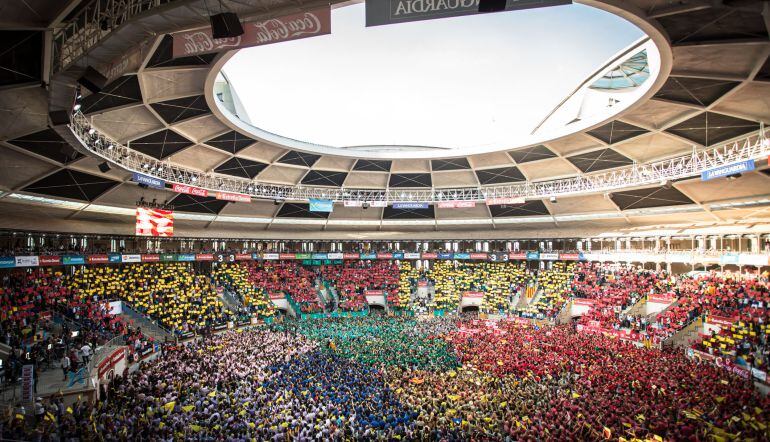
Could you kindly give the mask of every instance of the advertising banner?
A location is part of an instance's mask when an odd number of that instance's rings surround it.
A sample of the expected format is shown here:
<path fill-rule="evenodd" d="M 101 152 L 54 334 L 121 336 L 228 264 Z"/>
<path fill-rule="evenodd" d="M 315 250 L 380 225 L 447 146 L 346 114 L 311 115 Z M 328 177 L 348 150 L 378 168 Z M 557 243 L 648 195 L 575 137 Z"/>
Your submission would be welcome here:
<path fill-rule="evenodd" d="M 137 263 L 141 262 L 141 255 L 137 254 L 126 254 L 122 255 L 121 260 L 124 263 Z"/>
<path fill-rule="evenodd" d="M 471 253 L 470 255 L 470 259 L 475 260 L 486 260 L 488 259 L 488 255 L 487 253 L 483 253 L 480 252 L 476 253 Z"/>
<path fill-rule="evenodd" d="M 215 259 L 214 258 L 213 254 L 196 254 L 195 256 L 195 260 L 198 261 L 212 261 Z"/>
<path fill-rule="evenodd" d="M 284 293 L 280 292 L 273 292 L 269 294 L 270 299 L 285 299 L 286 297 Z"/>
<path fill-rule="evenodd" d="M 384 294 L 383 290 L 366 290 L 365 293 L 366 296 L 381 296 Z"/>
<path fill-rule="evenodd" d="M 377 255 L 377 259 L 392 259 L 393 257 L 392 253 L 386 252 L 379 252 L 375 255 Z"/>
<path fill-rule="evenodd" d="M 438 254 L 433 252 L 423 252 L 421 255 L 422 259 L 436 259 L 438 258 Z"/>
<path fill-rule="evenodd" d="M 122 262 L 122 255 L 118 254 L 109 254 L 108 257 L 109 263 L 113 264 Z"/>
<path fill-rule="evenodd" d="M 437 259 L 445 260 L 449 260 L 453 259 L 454 256 L 453 253 L 443 252 L 439 252 L 437 255 Z"/>
<path fill-rule="evenodd" d="M 329 259 L 327 253 L 313 253 L 310 257 L 314 260 L 324 260 Z"/>
<path fill-rule="evenodd" d="M 453 257 L 455 260 L 469 260 L 471 257 L 472 256 L 468 253 L 455 253 L 454 252 Z"/>
<path fill-rule="evenodd" d="M 420 253 L 416 252 L 405 252 L 403 258 L 403 259 L 408 260 L 417 260 L 421 258 L 421 257 Z"/>
<path fill-rule="evenodd" d="M 38 256 L 15 256 L 15 267 L 31 267 L 39 265 L 39 260 Z"/>
<path fill-rule="evenodd" d="M 396 252 L 392 253 L 392 259 L 397 260 L 403 260 L 404 258 L 404 253 L 402 252 Z"/>
<path fill-rule="evenodd" d="M 177 257 L 178 261 L 185 262 L 191 262 L 196 260 L 196 255 L 194 254 L 178 254 Z"/>
<path fill-rule="evenodd" d="M 550 261 L 554 261 L 559 259 L 559 254 L 557 253 L 540 253 L 540 260 Z"/>
<path fill-rule="evenodd" d="M 388 204 L 387 201 L 384 201 L 379 200 L 375 201 L 369 201 L 368 203 L 370 207 L 377 208 L 382 208 L 387 207 Z"/>
<path fill-rule="evenodd" d="M 347 252 L 343 254 L 343 259 L 359 259 L 360 257 L 359 253 L 351 253 Z"/>
<path fill-rule="evenodd" d="M 160 260 L 160 255 L 158 254 L 142 254 L 141 257 L 142 262 L 159 262 Z"/>
<path fill-rule="evenodd" d="M 132 180 L 140 184 L 143 184 L 149 187 L 159 189 L 165 189 L 165 181 L 154 177 L 134 172 L 132 176 Z"/>
<path fill-rule="evenodd" d="M 479 14 L 479 0 L 366 0 L 366 27 L 417 21 L 444 18 L 475 14 Z M 507 0 L 503 10 L 507 11 L 570 4 L 572 0 Z"/>
<path fill-rule="evenodd" d="M 720 264 L 723 265 L 738 265 L 740 257 L 740 255 L 736 253 L 726 253 L 728 254 L 723 254 L 720 258 Z"/>
<path fill-rule="evenodd" d="M 648 295 L 647 302 L 652 303 L 663 303 L 661 304 L 672 303 L 675 299 L 675 295 L 668 293 L 661 293 L 659 294 L 652 294 Z"/>
<path fill-rule="evenodd" d="M 237 253 L 235 256 L 236 261 L 250 260 L 252 259 L 252 255 L 247 253 Z"/>
<path fill-rule="evenodd" d="M 717 178 L 733 175 L 739 173 L 743 173 L 754 170 L 755 168 L 754 160 L 747 160 L 745 161 L 733 163 L 710 169 L 702 172 L 701 177 L 702 181 L 706 181 Z"/>
<path fill-rule="evenodd" d="M 430 205 L 426 202 L 395 202 L 391 205 L 395 209 L 428 209 Z"/>
<path fill-rule="evenodd" d="M 259 253 L 252 253 L 251 255 L 251 259 L 254 260 L 262 260 L 263 258 L 261 254 Z"/>
<path fill-rule="evenodd" d="M 215 197 L 219 200 L 234 202 L 239 202 L 250 203 L 252 198 L 248 195 L 235 193 L 223 192 L 216 192 Z"/>
<path fill-rule="evenodd" d="M 518 197 L 500 197 L 498 198 L 492 198 L 486 199 L 486 205 L 490 206 L 495 205 L 515 205 L 524 204 L 525 202 L 524 198 Z"/>
<path fill-rule="evenodd" d="M 526 252 L 510 252 L 509 255 L 509 259 L 512 260 L 523 260 L 528 259 L 527 254 Z"/>
<path fill-rule="evenodd" d="M 318 212 L 329 213 L 333 211 L 333 201 L 326 199 L 320 199 L 311 198 L 309 201 L 309 212 Z"/>
<path fill-rule="evenodd" d="M 344 259 L 344 254 L 342 253 L 328 253 L 327 256 L 328 259 L 335 260 L 339 260 Z"/>
<path fill-rule="evenodd" d="M 210 28 L 198 30 L 181 32 L 173 34 L 173 49 L 172 53 L 174 58 L 195 56 L 202 54 L 270 44 L 328 34 L 331 32 L 330 6 L 325 6 L 314 10 L 258 21 L 242 22 L 244 33 L 237 37 L 214 39 Z"/>
<path fill-rule="evenodd" d="M 278 260 L 280 257 L 281 256 L 277 253 L 264 253 L 262 256 L 264 260 Z"/>
<path fill-rule="evenodd" d="M 139 236 L 168 237 L 173 237 L 174 219 L 174 215 L 173 211 L 154 208 L 136 207 L 136 213 L 135 234 Z"/>
<path fill-rule="evenodd" d="M 15 267 L 15 257 L 11 256 L 6 256 L 4 257 L 0 257 L 0 268 L 11 268 Z"/>
<path fill-rule="evenodd" d="M 583 305 L 592 306 L 595 304 L 595 300 L 593 299 L 580 298 L 576 298 L 574 299 L 573 300 L 573 305 Z"/>
<path fill-rule="evenodd" d="M 483 298 L 484 294 L 484 292 L 474 291 L 467 291 L 463 293 L 464 298 L 465 297 L 478 298 Z"/>
<path fill-rule="evenodd" d="M 39 262 L 40 266 L 49 266 L 60 265 L 61 263 L 61 258 L 58 256 L 40 256 L 39 258 Z"/>
<path fill-rule="evenodd" d="M 361 253 L 360 255 L 360 259 L 365 260 L 372 260 L 377 259 L 378 255 L 377 253 Z"/>
<path fill-rule="evenodd" d="M 526 259 L 530 261 L 537 260 L 539 260 L 540 256 L 539 252 L 535 251 L 536 252 L 527 252 L 526 255 Z"/>
<path fill-rule="evenodd" d="M 81 265 L 85 264 L 85 257 L 77 255 L 67 255 L 69 256 L 64 256 L 62 259 L 62 263 L 65 265 Z"/>
<path fill-rule="evenodd" d="M 87 262 L 90 264 L 100 264 L 109 263 L 109 256 L 105 255 L 88 255 L 87 258 Z"/>
<path fill-rule="evenodd" d="M 437 203 L 438 208 L 448 209 L 461 208 L 476 208 L 476 201 L 441 201 Z"/>
<path fill-rule="evenodd" d="M 177 260 L 175 254 L 161 254 L 160 257 L 160 261 L 163 262 L 173 262 Z"/>
<path fill-rule="evenodd" d="M 361 207 L 363 206 L 363 202 L 361 201 L 349 201 L 347 200 L 343 202 L 344 207 Z"/>
<path fill-rule="evenodd" d="M 282 260 L 289 260 L 298 259 L 294 253 L 280 253 L 278 257 Z"/>
<path fill-rule="evenodd" d="M 724 327 L 731 326 L 736 320 L 736 319 L 729 317 L 713 315 L 708 315 L 706 322 L 708 323 L 715 324 Z"/>
<path fill-rule="evenodd" d="M 559 260 L 566 261 L 576 261 L 580 260 L 580 254 L 576 253 L 563 253 L 559 254 Z"/>
<path fill-rule="evenodd" d="M 173 184 L 172 189 L 174 192 L 193 195 L 195 196 L 206 197 L 208 196 L 208 190 L 192 186 L 180 184 Z"/>

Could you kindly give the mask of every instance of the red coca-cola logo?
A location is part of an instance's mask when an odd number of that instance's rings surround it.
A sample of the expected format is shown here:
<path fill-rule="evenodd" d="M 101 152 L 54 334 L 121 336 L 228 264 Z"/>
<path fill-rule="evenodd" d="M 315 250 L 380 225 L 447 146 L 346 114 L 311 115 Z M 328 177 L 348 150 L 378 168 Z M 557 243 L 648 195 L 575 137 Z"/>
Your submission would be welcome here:
<path fill-rule="evenodd" d="M 273 19 L 262 22 L 251 23 L 256 32 L 256 44 L 265 44 L 295 38 L 306 34 L 311 35 L 321 32 L 322 28 L 320 19 L 314 13 L 304 13 L 302 16 L 290 19 Z"/>
<path fill-rule="evenodd" d="M 229 47 L 236 48 L 241 45 L 241 37 L 242 36 L 218 39 L 214 39 L 208 31 L 199 31 L 182 35 L 184 42 L 184 52 L 187 54 L 194 54 L 213 51 Z"/>

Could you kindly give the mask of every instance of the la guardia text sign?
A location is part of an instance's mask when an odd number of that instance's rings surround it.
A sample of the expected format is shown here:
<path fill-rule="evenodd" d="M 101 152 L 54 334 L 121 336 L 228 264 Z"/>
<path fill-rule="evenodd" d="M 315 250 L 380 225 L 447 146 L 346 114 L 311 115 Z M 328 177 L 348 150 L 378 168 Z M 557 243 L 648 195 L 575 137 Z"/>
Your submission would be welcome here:
<path fill-rule="evenodd" d="M 366 26 L 374 26 L 451 17 L 466 15 L 478 14 L 479 0 L 366 0 Z M 571 4 L 572 0 L 507 0 L 505 10 L 508 11 Z"/>

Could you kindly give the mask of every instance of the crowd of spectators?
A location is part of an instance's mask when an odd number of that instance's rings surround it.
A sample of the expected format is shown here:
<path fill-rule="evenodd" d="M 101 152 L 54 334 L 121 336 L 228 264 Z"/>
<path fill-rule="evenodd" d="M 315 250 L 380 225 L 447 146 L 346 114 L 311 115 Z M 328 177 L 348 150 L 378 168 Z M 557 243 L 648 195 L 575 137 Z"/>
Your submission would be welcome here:
<path fill-rule="evenodd" d="M 255 276 L 256 272 L 251 272 L 248 266 L 238 263 L 222 263 L 215 266 L 212 270 L 212 276 L 216 283 L 231 294 L 237 297 L 238 301 L 245 307 L 247 313 L 263 318 L 275 316 L 276 310 L 268 295 L 264 286 L 260 285 Z"/>
<path fill-rule="evenodd" d="M 323 279 L 333 285 L 336 289 L 338 297 L 338 308 L 343 311 L 361 311 L 367 308 L 366 292 L 370 291 L 381 292 L 388 302 L 398 301 L 399 268 L 395 262 L 378 260 L 374 261 L 369 260 L 363 261 L 345 260 L 342 265 L 328 265 L 323 267 L 322 271 Z"/>
<path fill-rule="evenodd" d="M 324 306 L 319 297 L 316 281 L 320 276 L 317 270 L 292 260 L 286 261 L 271 261 L 257 262 L 251 261 L 241 264 L 248 268 L 250 283 L 262 288 L 270 295 L 288 295 L 299 305 L 300 313 L 316 313 L 324 311 Z"/>

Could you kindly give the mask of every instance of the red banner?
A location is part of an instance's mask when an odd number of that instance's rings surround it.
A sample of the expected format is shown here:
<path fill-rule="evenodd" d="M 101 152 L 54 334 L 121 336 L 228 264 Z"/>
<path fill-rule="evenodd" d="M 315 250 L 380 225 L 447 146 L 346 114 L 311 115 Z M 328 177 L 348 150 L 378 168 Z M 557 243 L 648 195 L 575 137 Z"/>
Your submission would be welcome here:
<path fill-rule="evenodd" d="M 483 292 L 471 291 L 467 291 L 463 293 L 464 298 L 465 297 L 476 298 L 483 298 L 484 294 Z"/>
<path fill-rule="evenodd" d="M 665 293 L 666 294 L 660 293 L 662 294 L 652 294 L 648 295 L 647 302 L 660 303 L 672 303 L 675 299 L 675 294 Z"/>
<path fill-rule="evenodd" d="M 358 253 L 344 253 L 343 255 L 343 259 L 358 259 L 360 258 L 360 254 Z"/>
<path fill-rule="evenodd" d="M 208 192 L 206 189 L 198 188 L 193 186 L 178 184 L 173 184 L 172 189 L 174 192 L 193 195 L 195 196 L 206 197 L 208 196 Z"/>
<path fill-rule="evenodd" d="M 235 257 L 236 260 L 250 260 L 252 259 L 252 255 L 250 254 L 236 254 Z"/>
<path fill-rule="evenodd" d="M 61 263 L 61 257 L 57 256 L 40 256 L 39 259 L 39 266 L 54 265 L 60 265 Z"/>
<path fill-rule="evenodd" d="M 315 10 L 293 14 L 261 21 L 253 21 L 243 23 L 244 34 L 237 37 L 217 39 L 212 38 L 211 28 L 192 31 L 181 32 L 173 34 L 173 58 L 186 57 L 209 53 L 269 44 L 329 34 L 331 29 L 330 7 L 326 6 Z"/>
<path fill-rule="evenodd" d="M 284 299 L 286 298 L 285 294 L 278 292 L 274 292 L 269 294 L 270 299 Z"/>
<path fill-rule="evenodd" d="M 713 315 L 709 315 L 706 322 L 709 323 L 718 325 L 723 326 L 731 326 L 736 320 L 735 318 Z"/>
<path fill-rule="evenodd" d="M 417 285 L 419 286 L 417 287 L 427 287 L 428 285 L 427 281 L 418 281 Z"/>
<path fill-rule="evenodd" d="M 526 252 L 510 252 L 509 255 L 509 259 L 512 260 L 525 260 L 526 258 Z"/>
<path fill-rule="evenodd" d="M 383 290 L 366 290 L 365 295 L 368 296 L 380 296 L 384 294 Z"/>
<path fill-rule="evenodd" d="M 440 208 L 450 208 L 448 209 L 457 208 L 475 208 L 477 202 L 473 201 L 441 201 L 436 205 Z"/>
<path fill-rule="evenodd" d="M 488 206 L 495 205 L 515 205 L 524 204 L 525 202 L 524 198 L 518 197 L 501 197 L 497 198 L 490 198 L 485 201 Z"/>
<path fill-rule="evenodd" d="M 295 254 L 293 253 L 282 253 L 278 255 L 281 260 L 291 260 L 295 259 Z"/>
<path fill-rule="evenodd" d="M 197 262 L 198 261 L 212 261 L 215 259 L 214 258 L 213 254 L 196 254 L 195 258 Z"/>
<path fill-rule="evenodd" d="M 250 203 L 252 198 L 248 195 L 232 193 L 222 192 L 216 192 L 215 197 L 220 200 L 235 202 L 243 202 Z"/>
<path fill-rule="evenodd" d="M 486 253 L 470 253 L 470 259 L 473 260 L 487 260 L 488 258 L 488 254 Z"/>
<path fill-rule="evenodd" d="M 435 259 L 439 256 L 438 255 L 437 253 L 425 252 L 421 254 L 422 259 Z"/>
<path fill-rule="evenodd" d="M 577 298 L 573 300 L 573 305 L 583 305 L 592 306 L 597 302 L 593 299 Z"/>
<path fill-rule="evenodd" d="M 87 258 L 87 262 L 90 264 L 97 264 L 108 263 L 110 258 L 106 255 L 89 255 Z"/>
<path fill-rule="evenodd" d="M 392 259 L 392 253 L 379 253 L 378 251 L 377 255 L 377 259 Z"/>
<path fill-rule="evenodd" d="M 145 255 L 141 255 L 141 261 L 144 262 L 159 262 L 160 260 L 160 255 L 156 254 L 143 254 Z"/>
<path fill-rule="evenodd" d="M 577 253 L 561 253 L 563 254 L 559 254 L 559 260 L 566 261 L 578 261 L 579 259 L 579 254 Z"/>

